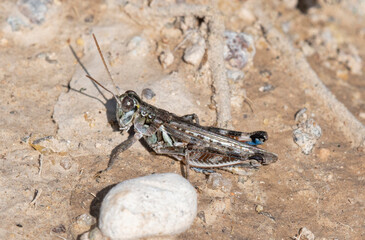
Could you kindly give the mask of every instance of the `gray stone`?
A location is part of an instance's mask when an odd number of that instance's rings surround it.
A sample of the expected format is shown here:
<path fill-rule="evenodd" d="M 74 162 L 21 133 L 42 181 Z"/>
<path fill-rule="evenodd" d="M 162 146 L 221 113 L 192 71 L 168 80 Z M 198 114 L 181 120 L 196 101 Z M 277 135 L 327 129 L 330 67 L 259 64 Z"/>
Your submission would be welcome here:
<path fill-rule="evenodd" d="M 48 10 L 47 3 L 47 1 L 43 0 L 21 0 L 17 2 L 19 10 L 24 16 L 25 16 L 33 23 L 40 24 L 44 22 L 46 14 Z"/>
<path fill-rule="evenodd" d="M 226 30 L 224 33 L 225 41 L 226 39 L 226 44 L 224 48 L 224 58 L 228 63 L 231 67 L 239 69 L 243 68 L 248 62 L 252 62 L 255 55 L 256 51 L 253 38 L 249 35 L 244 33 L 238 33 Z"/>
<path fill-rule="evenodd" d="M 321 137 L 322 133 L 321 127 L 311 118 L 308 118 L 305 107 L 304 109 L 299 110 L 295 115 L 295 120 L 297 121 L 297 125 L 293 132 L 293 139 L 296 144 L 301 148 L 303 153 L 307 155 L 310 153 L 318 139 Z"/>

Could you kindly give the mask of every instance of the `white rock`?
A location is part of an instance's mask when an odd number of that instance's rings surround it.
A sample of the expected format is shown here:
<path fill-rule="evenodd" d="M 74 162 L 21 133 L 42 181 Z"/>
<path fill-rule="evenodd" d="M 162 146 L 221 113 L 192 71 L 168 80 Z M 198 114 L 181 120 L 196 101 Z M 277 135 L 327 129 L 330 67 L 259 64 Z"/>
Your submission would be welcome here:
<path fill-rule="evenodd" d="M 206 46 L 205 39 L 201 37 L 196 43 L 186 49 L 184 53 L 184 61 L 191 64 L 195 66 L 200 64 L 201 61 L 204 55 Z"/>
<path fill-rule="evenodd" d="M 238 12 L 238 16 L 244 21 L 250 24 L 254 23 L 256 20 L 256 18 L 252 12 L 248 9 L 244 7 L 242 7 Z"/>
<path fill-rule="evenodd" d="M 238 81 L 244 78 L 244 72 L 241 72 L 243 71 L 232 69 L 234 70 L 227 69 L 226 71 L 226 75 L 228 79 L 232 79 L 234 81 Z"/>
<path fill-rule="evenodd" d="M 197 195 L 193 186 L 184 178 L 179 175 L 171 173 L 156 174 L 129 180 L 120 183 L 111 189 L 103 200 L 100 212 L 99 227 L 104 236 L 108 237 L 113 240 L 122 239 L 134 239 L 146 237 L 174 235 L 181 233 L 188 229 L 192 223 L 197 213 Z"/>
<path fill-rule="evenodd" d="M 283 2 L 285 6 L 289 9 L 293 9 L 297 6 L 298 2 L 298 0 L 284 0 Z"/>

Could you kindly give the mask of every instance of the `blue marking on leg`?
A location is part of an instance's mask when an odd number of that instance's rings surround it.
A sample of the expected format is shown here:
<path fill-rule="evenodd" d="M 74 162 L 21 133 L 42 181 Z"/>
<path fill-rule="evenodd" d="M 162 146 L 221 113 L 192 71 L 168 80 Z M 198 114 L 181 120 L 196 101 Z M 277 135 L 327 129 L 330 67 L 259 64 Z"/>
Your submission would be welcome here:
<path fill-rule="evenodd" d="M 254 146 L 263 144 L 263 142 L 258 139 L 256 139 L 253 141 L 245 142 L 248 144 Z"/>

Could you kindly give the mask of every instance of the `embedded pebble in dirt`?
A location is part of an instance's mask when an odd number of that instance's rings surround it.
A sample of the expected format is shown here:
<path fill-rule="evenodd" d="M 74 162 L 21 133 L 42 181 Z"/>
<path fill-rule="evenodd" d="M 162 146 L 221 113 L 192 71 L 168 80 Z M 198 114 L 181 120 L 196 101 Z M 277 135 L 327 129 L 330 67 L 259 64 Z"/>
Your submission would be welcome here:
<path fill-rule="evenodd" d="M 314 234 L 308 229 L 305 227 L 304 227 L 300 229 L 298 234 L 295 238 L 294 236 L 293 239 L 297 239 L 300 240 L 298 239 L 307 240 L 314 240 L 315 238 Z"/>
<path fill-rule="evenodd" d="M 191 64 L 195 66 L 199 65 L 205 53 L 205 50 L 206 46 L 205 39 L 199 36 L 198 36 L 194 42 L 192 46 L 187 47 L 184 53 L 184 61 Z"/>
<path fill-rule="evenodd" d="M 230 192 L 230 191 L 232 187 L 232 182 L 228 179 L 223 177 L 221 174 L 217 173 L 213 173 L 209 175 L 209 176 L 207 184 L 207 187 L 214 190 L 218 190 L 218 189 L 224 192 Z"/>
<path fill-rule="evenodd" d="M 296 144 L 301 148 L 303 153 L 307 155 L 311 152 L 315 144 L 320 137 L 321 137 L 322 133 L 321 127 L 311 118 L 308 118 L 306 112 L 305 114 L 306 109 L 304 108 L 300 110 L 296 114 L 295 118 L 297 122 L 297 126 L 295 130 L 294 128 L 293 135 L 293 139 Z"/>
<path fill-rule="evenodd" d="M 110 190 L 104 199 L 100 210 L 99 227 L 104 235 L 112 239 L 133 239 L 145 237 L 158 236 L 175 235 L 186 231 L 192 223 L 197 213 L 197 195 L 193 186 L 184 178 L 179 175 L 170 173 L 158 174 L 127 180 L 117 185 Z"/>
<path fill-rule="evenodd" d="M 103 236 L 100 230 L 97 227 L 93 229 L 87 232 L 86 232 L 80 236 L 80 240 L 108 240 L 107 238 Z"/>
<path fill-rule="evenodd" d="M 255 48 L 253 39 L 250 35 L 243 33 L 238 33 L 230 31 L 225 31 L 224 36 L 226 40 L 226 44 L 224 48 L 224 57 L 231 67 L 238 69 L 243 68 L 246 64 L 252 60 L 256 53 L 256 49 Z"/>

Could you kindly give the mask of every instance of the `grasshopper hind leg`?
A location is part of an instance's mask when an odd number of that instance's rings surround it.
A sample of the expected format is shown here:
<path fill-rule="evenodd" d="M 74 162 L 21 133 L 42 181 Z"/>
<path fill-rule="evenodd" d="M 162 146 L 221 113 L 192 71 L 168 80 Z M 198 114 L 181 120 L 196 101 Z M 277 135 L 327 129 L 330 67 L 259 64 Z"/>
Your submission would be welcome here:
<path fill-rule="evenodd" d="M 263 131 L 255 131 L 257 132 L 250 133 L 250 135 L 251 141 L 246 142 L 247 144 L 255 146 L 258 145 L 263 144 L 263 142 L 264 142 L 268 139 L 268 135 L 267 132 Z"/>
<path fill-rule="evenodd" d="M 212 132 L 217 133 L 222 135 L 253 146 L 261 145 L 262 144 L 266 141 L 268 140 L 268 136 L 267 132 L 263 131 L 247 132 L 242 132 L 224 129 L 213 127 L 203 127 L 204 129 Z"/>
<path fill-rule="evenodd" d="M 191 167 L 191 169 L 198 173 L 202 173 L 206 175 L 213 173 L 217 172 L 211 169 L 206 169 L 194 167 Z"/>

